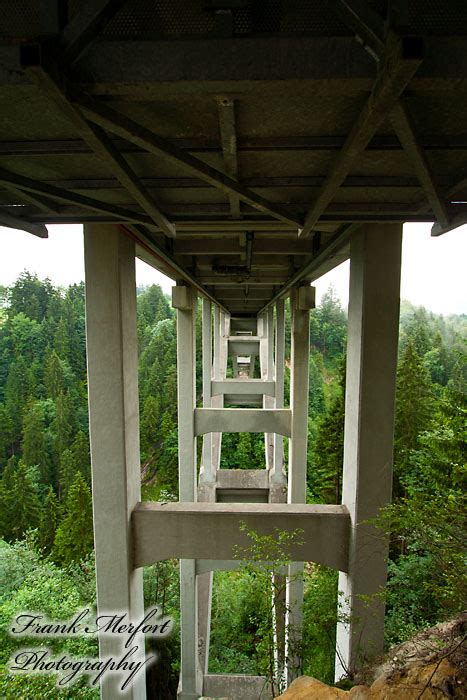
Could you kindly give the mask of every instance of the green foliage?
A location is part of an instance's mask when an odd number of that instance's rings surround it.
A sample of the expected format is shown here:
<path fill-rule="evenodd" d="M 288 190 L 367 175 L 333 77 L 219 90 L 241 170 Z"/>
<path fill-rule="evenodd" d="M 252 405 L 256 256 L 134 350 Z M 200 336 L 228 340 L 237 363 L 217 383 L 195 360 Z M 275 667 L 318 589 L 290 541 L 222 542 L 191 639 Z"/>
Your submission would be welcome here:
<path fill-rule="evenodd" d="M 288 583 L 291 584 L 297 578 L 303 578 L 300 571 L 295 575 L 290 573 L 290 567 L 292 563 L 291 548 L 302 543 L 303 530 L 281 531 L 276 528 L 274 535 L 262 535 L 247 528 L 246 523 L 241 523 L 240 530 L 245 533 L 249 541 L 248 547 L 234 546 L 234 556 L 242 561 L 242 568 L 250 577 L 259 594 L 255 623 L 256 630 L 255 652 L 258 675 L 264 675 L 271 685 L 273 696 L 282 692 L 285 686 L 286 666 L 294 666 L 301 657 L 301 650 L 292 621 L 293 601 L 288 604 L 286 597 L 287 578 L 285 573 L 289 572 Z M 277 643 L 276 636 L 276 620 L 282 620 L 285 627 L 285 635 L 288 639 L 288 657 L 285 656 L 284 641 Z"/>
<path fill-rule="evenodd" d="M 303 615 L 304 619 L 303 636 L 303 673 L 309 675 L 329 684 L 334 683 L 334 664 L 336 637 L 336 627 L 338 619 L 342 619 L 342 614 L 338 605 L 337 584 L 338 575 L 336 571 L 317 565 L 307 565 L 305 578 Z"/>
<path fill-rule="evenodd" d="M 21 538 L 29 529 L 37 527 L 40 521 L 41 507 L 37 486 L 33 474 L 21 459 L 17 465 L 10 463 L 13 468 L 5 470 L 0 488 L 0 532 L 2 537 L 11 541 Z"/>
<path fill-rule="evenodd" d="M 224 433 L 222 437 L 222 443 L 221 460 L 220 465 L 222 469 L 264 469 L 265 465 L 265 450 L 264 435 L 259 433 Z"/>
<path fill-rule="evenodd" d="M 53 559 L 58 563 L 65 565 L 76 562 L 85 557 L 91 552 L 93 545 L 92 504 L 90 490 L 80 472 L 77 472 L 68 492 L 65 509 L 65 515 L 56 532 L 53 550 Z"/>
<path fill-rule="evenodd" d="M 33 546 L 30 539 L 10 545 L 0 546 L 0 579 L 3 583 L 0 598 L 0 692 L 2 698 L 12 699 L 23 698 L 59 699 L 84 698 L 88 700 L 99 697 L 99 692 L 85 687 L 83 680 L 62 692 L 56 688 L 54 676 L 13 676 L 8 673 L 5 665 L 10 655 L 14 650 L 27 645 L 30 639 L 14 639 L 7 632 L 15 615 L 28 611 L 39 611 L 54 620 L 71 618 L 77 611 L 92 604 L 93 598 L 86 595 L 94 588 L 94 572 L 92 565 L 87 571 L 71 569 L 64 571 L 50 562 L 44 562 Z M 47 646 L 51 647 L 56 654 L 66 651 L 71 655 L 97 656 L 97 645 L 94 637 L 83 639 L 48 640 Z"/>
<path fill-rule="evenodd" d="M 312 312 L 310 322 L 310 338 L 311 344 L 328 358 L 332 360 L 338 359 L 345 352 L 347 323 L 346 314 L 336 296 L 334 289 L 331 286 L 323 296 L 320 305 Z"/>
<path fill-rule="evenodd" d="M 309 499 L 313 502 L 333 503 L 337 504 L 341 502 L 344 433 L 345 389 L 345 361 L 343 358 L 340 363 L 340 391 L 334 398 L 329 409 L 318 422 L 316 440 L 309 443 L 308 471 L 308 480 Z"/>
<path fill-rule="evenodd" d="M 49 555 L 52 550 L 58 525 L 62 517 L 62 513 L 58 499 L 52 487 L 50 486 L 42 508 L 40 518 L 38 530 L 38 545 L 40 549 L 45 555 Z"/>
<path fill-rule="evenodd" d="M 43 402 L 36 401 L 30 404 L 29 408 L 25 414 L 23 424 L 23 459 L 28 466 L 36 465 L 39 469 L 43 483 L 46 484 L 50 483 L 51 475 L 49 471 L 50 457 L 47 444 L 45 414 Z"/>
<path fill-rule="evenodd" d="M 418 437 L 420 433 L 428 428 L 431 421 L 434 401 L 432 389 L 428 373 L 420 356 L 417 352 L 415 342 L 410 337 L 400 358 L 397 379 L 394 464 L 395 474 L 395 486 L 394 490 L 396 497 L 402 495 L 401 476 L 409 467 L 411 451 L 418 447 Z"/>
<path fill-rule="evenodd" d="M 392 533 L 393 560 L 389 569 L 387 633 L 389 642 L 403 641 L 416 629 L 436 622 L 462 610 L 467 596 L 465 573 L 466 546 L 465 533 L 465 499 L 467 475 L 465 464 L 465 415 L 467 411 L 466 396 L 449 387 L 445 390 L 431 429 L 419 434 L 415 448 L 409 453 L 408 466 L 400 479 L 405 496 L 385 509 L 380 519 L 381 526 Z"/>

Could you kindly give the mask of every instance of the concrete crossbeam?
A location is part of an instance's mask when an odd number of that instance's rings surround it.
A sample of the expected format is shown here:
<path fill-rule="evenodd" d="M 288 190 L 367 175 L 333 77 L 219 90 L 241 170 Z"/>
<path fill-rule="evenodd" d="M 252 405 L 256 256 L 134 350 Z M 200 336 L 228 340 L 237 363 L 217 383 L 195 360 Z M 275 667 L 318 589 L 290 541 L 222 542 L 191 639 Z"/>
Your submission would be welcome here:
<path fill-rule="evenodd" d="M 227 379 L 222 381 L 212 381 L 211 386 L 212 395 L 222 394 L 253 395 L 266 395 L 274 397 L 275 395 L 275 382 L 258 379 L 253 379 L 237 380 Z"/>
<path fill-rule="evenodd" d="M 245 533 L 240 530 L 240 525 L 243 521 L 249 530 L 253 530 L 261 535 L 274 535 L 277 530 L 290 532 L 300 528 L 303 532 L 299 539 L 304 543 L 294 543 L 287 553 L 293 561 L 311 561 L 343 571 L 348 569 L 348 548 L 350 520 L 346 506 L 289 504 L 163 503 L 144 502 L 137 505 L 132 513 L 133 563 L 136 568 L 171 558 L 187 558 L 219 560 L 233 560 L 235 544 L 246 549 L 250 544 Z"/>
<path fill-rule="evenodd" d="M 230 355 L 238 355 L 242 356 L 257 355 L 259 351 L 259 338 L 252 336 L 240 337 L 242 336 L 232 336 L 228 338 L 228 351 Z"/>
<path fill-rule="evenodd" d="M 254 409 L 240 408 L 236 409 L 222 408 L 197 408 L 194 412 L 194 429 L 196 437 L 211 432 L 262 432 L 277 433 L 290 438 L 291 432 L 291 413 L 289 409 Z"/>
<path fill-rule="evenodd" d="M 272 696 L 270 685 L 265 677 L 239 674 L 207 674 L 204 676 L 203 691 L 204 695 L 208 697 L 235 697 L 236 700 L 249 700 L 252 698 L 257 698 L 261 700 L 269 700 Z"/>
<path fill-rule="evenodd" d="M 266 469 L 220 469 L 217 474 L 217 478 L 216 487 L 222 489 L 240 488 L 251 489 L 265 489 L 269 488 L 268 473 Z"/>

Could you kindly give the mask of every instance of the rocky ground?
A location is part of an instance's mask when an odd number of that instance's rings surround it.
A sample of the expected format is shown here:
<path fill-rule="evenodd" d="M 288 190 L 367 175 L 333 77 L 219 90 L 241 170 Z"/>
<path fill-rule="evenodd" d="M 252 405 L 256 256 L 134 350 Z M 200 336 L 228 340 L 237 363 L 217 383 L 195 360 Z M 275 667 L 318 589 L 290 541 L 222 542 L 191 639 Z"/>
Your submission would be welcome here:
<path fill-rule="evenodd" d="M 349 690 L 328 686 L 313 678 L 305 676 L 297 679 L 280 698 L 284 700 L 334 700 L 338 698 L 347 698 L 351 700 L 435 700 L 448 698 L 467 699 L 467 646 L 466 642 L 467 614 L 457 618 L 421 632 L 407 642 L 391 649 L 387 655 L 377 663 L 367 667 L 354 679 L 355 685 Z"/>

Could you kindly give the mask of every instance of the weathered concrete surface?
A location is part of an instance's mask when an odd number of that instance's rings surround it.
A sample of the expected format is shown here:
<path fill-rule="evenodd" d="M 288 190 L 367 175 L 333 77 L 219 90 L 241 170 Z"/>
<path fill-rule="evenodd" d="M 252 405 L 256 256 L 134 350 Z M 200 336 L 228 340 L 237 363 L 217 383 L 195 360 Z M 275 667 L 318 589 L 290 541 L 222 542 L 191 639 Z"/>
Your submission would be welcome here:
<path fill-rule="evenodd" d="M 240 529 L 240 523 L 245 522 L 248 529 L 253 530 L 263 535 L 273 535 L 277 529 L 291 531 L 298 528 L 303 530 L 303 545 L 296 543 L 290 547 L 290 559 L 297 561 L 313 561 L 344 571 L 348 563 L 349 516 L 345 506 L 287 504 L 197 503 L 141 503 L 134 509 L 132 517 L 134 558 L 135 566 L 138 567 L 169 558 L 234 559 L 233 546 L 249 547 L 249 540 Z"/>
<path fill-rule="evenodd" d="M 134 619 L 141 619 L 143 612 L 142 572 L 132 569 L 131 530 L 130 525 L 131 511 L 140 498 L 140 474 L 135 264 L 134 259 L 134 243 L 114 225 L 85 225 L 84 230 L 86 285 L 86 327 L 91 456 L 93 489 L 93 504 L 96 559 L 97 601 L 99 614 L 125 611 Z M 114 636 L 101 636 L 99 642 L 100 656 L 120 656 L 123 644 Z M 101 682 L 101 698 L 111 700 L 118 695 L 119 681 L 110 673 Z M 144 675 L 140 674 L 127 695 L 128 700 L 141 700 L 146 697 Z"/>
<path fill-rule="evenodd" d="M 268 700 L 272 697 L 269 684 L 265 677 L 240 674 L 207 674 L 204 678 L 203 690 L 205 697 L 228 700 Z"/>
<path fill-rule="evenodd" d="M 339 588 L 348 607 L 344 612 L 352 618 L 350 624 L 338 623 L 337 630 L 336 680 L 359 668 L 365 660 L 382 652 L 384 637 L 384 601 L 378 594 L 386 586 L 388 539 L 370 521 L 377 517 L 379 510 L 391 501 L 395 394 L 398 336 L 402 227 L 398 224 L 375 225 L 369 223 L 354 235 L 351 246 L 345 410 L 342 502 L 348 507 L 352 520 L 349 560 L 349 574 L 339 574 Z"/>
<path fill-rule="evenodd" d="M 287 409 L 253 409 L 237 408 L 233 409 L 225 408 L 197 408 L 194 412 L 195 435 L 200 435 L 210 432 L 275 432 L 288 437 L 291 433 L 291 411 Z"/>

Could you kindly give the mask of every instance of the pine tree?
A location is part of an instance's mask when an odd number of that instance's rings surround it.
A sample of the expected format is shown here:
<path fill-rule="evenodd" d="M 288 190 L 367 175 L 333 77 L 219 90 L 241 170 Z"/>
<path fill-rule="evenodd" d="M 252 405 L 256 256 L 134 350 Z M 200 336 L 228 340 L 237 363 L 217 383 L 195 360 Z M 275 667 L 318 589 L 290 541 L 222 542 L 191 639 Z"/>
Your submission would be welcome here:
<path fill-rule="evenodd" d="M 73 409 L 72 400 L 68 394 L 59 393 L 55 401 L 55 415 L 51 426 L 55 439 L 55 451 L 58 461 L 64 450 L 70 447 L 73 439 L 74 425 L 76 415 Z"/>
<path fill-rule="evenodd" d="M 394 494 L 396 498 L 402 495 L 400 476 L 410 470 L 410 462 L 411 452 L 418 447 L 418 438 L 421 432 L 429 429 L 434 409 L 433 393 L 430 378 L 421 358 L 417 352 L 413 338 L 409 338 L 400 359 L 397 378 L 395 429 L 394 471 Z"/>
<path fill-rule="evenodd" d="M 141 418 L 141 425 L 140 429 L 141 439 L 141 451 L 142 461 L 152 463 L 154 454 L 158 444 L 161 440 L 160 429 L 160 398 L 150 395 L 145 400 Z"/>
<path fill-rule="evenodd" d="M 65 516 L 58 527 L 56 531 L 52 555 L 56 562 L 66 566 L 85 557 L 92 551 L 93 543 L 92 501 L 89 488 L 80 472 L 77 472 L 68 493 L 65 510 Z"/>
<path fill-rule="evenodd" d="M 60 500 L 64 501 L 74 480 L 75 475 L 77 471 L 72 451 L 70 449 L 66 449 L 60 454 L 59 471 L 59 492 Z"/>
<path fill-rule="evenodd" d="M 55 399 L 61 394 L 65 393 L 67 387 L 66 374 L 67 374 L 65 364 L 60 358 L 54 349 L 49 349 L 46 354 L 45 360 L 44 383 L 49 397 Z"/>
<path fill-rule="evenodd" d="M 25 409 L 32 390 L 30 373 L 26 361 L 21 356 L 18 359 L 12 362 L 9 371 L 5 389 L 5 410 L 11 422 L 12 430 L 12 447 L 19 447 L 21 441 L 23 418 Z"/>
<path fill-rule="evenodd" d="M 27 466 L 37 465 L 39 469 L 43 483 L 50 483 L 49 460 L 45 434 L 45 421 L 43 405 L 39 402 L 35 402 L 30 404 L 23 421 L 23 458 Z"/>
<path fill-rule="evenodd" d="M 61 516 L 61 509 L 56 495 L 52 487 L 49 487 L 40 516 L 38 538 L 38 545 L 46 555 L 50 554 L 53 546 L 56 532 Z"/>
<path fill-rule="evenodd" d="M 36 485 L 24 462 L 20 460 L 12 473 L 8 472 L 8 479 L 2 478 L 1 499 L 1 522 L 2 536 L 9 541 L 21 538 L 27 530 L 35 528 L 39 525 L 41 510 L 41 506 Z"/>
<path fill-rule="evenodd" d="M 89 440 L 87 434 L 80 430 L 78 431 L 71 447 L 74 463 L 77 471 L 79 470 L 88 484 L 91 482 L 91 466 Z"/>
<path fill-rule="evenodd" d="M 322 415 L 325 409 L 325 405 L 323 385 L 322 370 L 319 369 L 314 356 L 310 354 L 309 367 L 309 416 L 311 419 L 315 419 Z"/>
<path fill-rule="evenodd" d="M 341 502 L 344 437 L 345 390 L 345 362 L 343 358 L 340 368 L 340 391 L 335 397 L 329 409 L 319 422 L 316 440 L 312 452 L 312 459 L 308 466 L 308 486 L 314 499 L 322 502 L 337 504 Z"/>

